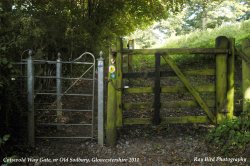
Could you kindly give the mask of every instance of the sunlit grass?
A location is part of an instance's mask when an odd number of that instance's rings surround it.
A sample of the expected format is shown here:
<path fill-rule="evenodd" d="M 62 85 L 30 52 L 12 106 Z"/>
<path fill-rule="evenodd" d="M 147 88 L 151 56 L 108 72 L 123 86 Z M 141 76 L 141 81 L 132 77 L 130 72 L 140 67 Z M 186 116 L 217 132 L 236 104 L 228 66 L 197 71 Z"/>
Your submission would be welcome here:
<path fill-rule="evenodd" d="M 175 36 L 173 37 L 168 38 L 166 42 L 161 48 L 213 48 L 215 45 L 215 41 L 216 37 L 221 36 L 226 36 L 230 38 L 235 38 L 237 48 L 238 47 L 240 47 L 241 43 L 242 40 L 246 38 L 250 38 L 250 20 L 249 20 L 231 25 L 225 25 L 214 29 L 210 29 L 203 31 L 197 30 L 186 35 Z M 145 70 L 145 69 L 154 67 L 154 55 L 137 55 L 133 57 L 133 61 L 134 69 L 137 70 Z M 172 55 L 171 57 L 175 62 L 180 64 L 183 63 L 195 61 L 199 62 L 205 56 L 189 55 Z M 161 64 L 165 64 L 165 63 L 162 59 Z"/>

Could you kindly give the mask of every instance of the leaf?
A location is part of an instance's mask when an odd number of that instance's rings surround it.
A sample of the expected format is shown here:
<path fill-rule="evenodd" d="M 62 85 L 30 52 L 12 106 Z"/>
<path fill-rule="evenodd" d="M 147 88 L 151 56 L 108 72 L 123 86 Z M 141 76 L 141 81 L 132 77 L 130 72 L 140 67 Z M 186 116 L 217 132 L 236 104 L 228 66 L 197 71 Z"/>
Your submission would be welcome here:
<path fill-rule="evenodd" d="M 0 50 L 5 51 L 6 49 L 6 47 L 4 46 L 0 48 L 2 49 Z"/>
<path fill-rule="evenodd" d="M 11 135 L 7 134 L 3 136 L 3 140 L 5 143 L 8 139 L 9 141 L 10 136 Z"/>
<path fill-rule="evenodd" d="M 8 64 L 8 68 L 10 69 L 14 66 L 12 64 Z"/>
<path fill-rule="evenodd" d="M 0 61 L 2 61 L 2 64 L 6 65 L 8 62 L 9 61 L 5 58 L 4 58 Z"/>

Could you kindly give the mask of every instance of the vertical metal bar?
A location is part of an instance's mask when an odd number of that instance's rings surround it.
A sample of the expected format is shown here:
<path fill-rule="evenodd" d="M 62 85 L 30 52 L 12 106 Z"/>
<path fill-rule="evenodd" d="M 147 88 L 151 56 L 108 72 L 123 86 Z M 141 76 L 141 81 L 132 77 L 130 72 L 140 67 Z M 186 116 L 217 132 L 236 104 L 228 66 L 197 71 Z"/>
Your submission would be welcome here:
<path fill-rule="evenodd" d="M 93 72 L 93 76 L 92 79 L 93 77 L 92 88 L 92 95 L 93 93 L 92 98 L 92 125 L 91 136 L 93 140 L 94 136 L 94 106 L 95 102 L 94 104 L 95 100 L 94 102 L 95 98 L 95 58 L 92 54 L 93 60 L 93 64 L 92 68 L 93 66 L 92 74 Z"/>
<path fill-rule="evenodd" d="M 27 60 L 27 82 L 28 98 L 28 144 L 32 147 L 34 147 L 35 143 L 35 132 L 34 127 L 35 129 L 34 116 L 34 73 L 32 56 L 32 52 L 33 51 L 29 50 L 29 56 Z"/>
<path fill-rule="evenodd" d="M 103 54 L 101 50 L 100 54 L 100 58 L 98 60 L 98 144 L 102 146 L 104 145 L 104 58 L 102 56 Z"/>
<path fill-rule="evenodd" d="M 156 53 L 155 56 L 155 75 L 154 92 L 154 110 L 155 108 L 154 112 L 153 123 L 154 124 L 156 125 L 160 123 L 160 94 L 161 89 L 160 84 L 160 54 Z"/>
<path fill-rule="evenodd" d="M 58 52 L 58 57 L 56 65 L 56 79 L 57 95 L 57 101 L 56 99 L 57 109 L 58 109 L 57 112 L 57 121 L 59 121 L 59 119 L 60 119 L 62 115 L 62 111 L 58 111 L 62 109 L 61 97 L 62 91 L 61 77 L 62 73 L 62 68 L 61 57 L 60 59 L 61 54 L 59 53 Z"/>

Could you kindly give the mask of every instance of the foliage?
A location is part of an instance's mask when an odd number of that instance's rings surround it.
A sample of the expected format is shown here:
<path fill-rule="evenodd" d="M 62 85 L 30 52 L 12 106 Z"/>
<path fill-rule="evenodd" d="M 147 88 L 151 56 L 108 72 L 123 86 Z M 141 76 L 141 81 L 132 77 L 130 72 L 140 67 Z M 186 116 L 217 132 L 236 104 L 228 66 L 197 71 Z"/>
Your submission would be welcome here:
<path fill-rule="evenodd" d="M 224 121 L 215 128 L 210 131 L 206 138 L 209 143 L 216 147 L 217 147 L 217 149 L 220 153 L 229 154 L 240 150 L 243 151 L 250 142 L 250 116 L 249 111 L 247 112 L 243 112 L 238 118 L 230 120 L 226 120 Z"/>
<path fill-rule="evenodd" d="M 95 1 L 91 0 L 73 1 L 66 0 L 54 1 L 51 0 L 42 2 L 38 0 L 33 1 L 25 0 L 14 0 L 12 1 L 4 1 L 0 3 L 0 10 L 2 13 L 0 17 L 3 26 L 0 31 L 1 34 L 5 34 L 2 38 L 0 44 L 5 44 L 13 40 L 12 48 L 15 47 L 21 51 L 25 49 L 31 48 L 36 51 L 40 50 L 46 57 L 51 58 L 59 51 L 64 54 L 65 59 L 66 58 L 77 56 L 86 50 L 90 52 L 98 53 L 101 49 L 108 50 L 109 45 L 116 36 L 124 36 L 132 32 L 137 28 L 145 27 L 154 21 L 167 17 L 167 11 L 171 4 L 166 5 L 159 0 L 155 1 L 147 0 L 128 0 L 124 1 L 116 0 L 99 0 Z"/>
<path fill-rule="evenodd" d="M 249 7 L 249 2 L 245 0 L 224 0 L 226 1 L 219 0 L 215 1 L 205 0 L 192 0 L 187 3 L 178 11 L 168 11 L 168 18 L 156 22 L 147 29 L 143 30 L 138 30 L 130 36 L 132 38 L 136 40 L 138 47 L 145 47 L 145 44 L 150 43 L 150 47 L 157 47 L 158 44 L 162 44 L 166 40 L 173 37 L 188 34 L 192 32 L 203 30 L 216 28 L 225 25 L 231 25 L 249 19 L 250 14 Z M 146 40 L 146 43 L 142 42 Z"/>
<path fill-rule="evenodd" d="M 226 24 L 231 24 L 243 19 L 248 19 L 244 17 L 247 14 L 248 10 L 248 2 L 243 0 L 227 0 L 211 1 L 207 0 L 203 1 L 199 0 L 192 0 L 194 1 L 190 1 L 190 3 L 187 7 L 187 12 L 185 17 L 185 21 L 186 25 L 184 24 L 183 28 L 187 28 L 190 30 L 199 29 L 214 28 L 221 25 Z M 190 11 L 195 11 L 195 15 L 193 12 Z"/>
<path fill-rule="evenodd" d="M 1 138 L 0 139 L 0 146 L 4 144 L 9 140 L 10 136 L 11 135 L 7 134 L 5 135 Z"/>
<path fill-rule="evenodd" d="M 4 137 L 0 137 L 0 155 L 2 153 L 5 157 L 6 155 L 6 153 L 4 149 L 4 144 L 9 140 L 10 136 L 9 134 L 5 134 L 5 135 L 2 136 Z M 1 158 L 0 158 L 1 160 L 3 159 Z"/>
<path fill-rule="evenodd" d="M 0 77 L 0 101 L 1 99 L 0 106 L 0 115 L 1 125 L 8 126 L 9 121 L 7 115 L 8 115 L 14 110 L 18 103 L 16 99 L 17 95 L 14 86 L 13 82 L 14 83 L 11 79 L 15 76 L 17 72 L 14 68 L 12 63 L 5 57 L 4 56 L 0 56 L 0 70 L 1 68 Z"/>
<path fill-rule="evenodd" d="M 247 20 L 240 23 L 237 23 L 233 25 L 225 25 L 212 29 L 208 29 L 204 31 L 202 30 L 197 30 L 188 34 L 184 35 L 177 36 L 173 36 L 167 39 L 167 42 L 160 47 L 165 48 L 189 48 L 187 47 L 194 48 L 213 48 L 215 45 L 215 41 L 216 37 L 220 36 L 224 36 L 231 37 L 236 39 L 236 45 L 238 48 L 241 44 L 242 40 L 247 39 L 245 38 L 250 38 L 250 20 Z M 151 56 L 134 56 L 134 64 L 136 69 L 140 70 L 141 68 L 145 69 L 146 68 L 153 67 L 154 65 L 154 56 L 150 55 Z M 175 62 L 180 62 L 180 63 L 194 60 L 198 61 L 197 56 L 191 55 L 187 56 L 188 55 L 174 55 L 172 57 Z"/>

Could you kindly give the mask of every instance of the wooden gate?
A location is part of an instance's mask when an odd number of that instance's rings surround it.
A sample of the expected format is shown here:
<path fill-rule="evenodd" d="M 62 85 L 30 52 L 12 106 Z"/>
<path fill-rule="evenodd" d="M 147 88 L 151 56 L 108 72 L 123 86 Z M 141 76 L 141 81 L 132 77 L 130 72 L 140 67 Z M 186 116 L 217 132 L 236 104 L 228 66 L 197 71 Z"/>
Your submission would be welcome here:
<path fill-rule="evenodd" d="M 160 49 L 124 49 L 122 39 L 117 39 L 116 51 L 110 51 L 109 60 L 109 76 L 107 110 L 107 123 L 106 127 L 107 143 L 111 145 L 115 144 L 116 136 L 116 130 L 124 125 L 145 124 L 152 124 L 156 125 L 162 123 L 220 123 L 224 118 L 233 118 L 234 104 L 234 64 L 235 58 L 234 43 L 234 39 L 229 39 L 223 36 L 219 36 L 216 40 L 215 48 L 182 48 Z M 215 68 L 194 70 L 188 70 L 182 71 L 172 59 L 169 55 L 175 56 L 177 54 L 181 54 L 186 55 L 191 54 L 211 56 L 215 56 Z M 124 61 L 123 60 L 125 56 L 129 57 L 135 55 L 144 56 L 151 55 L 155 55 L 155 67 L 153 72 L 123 72 Z M 204 111 L 205 115 L 193 116 L 164 117 L 160 116 L 160 108 L 179 107 L 194 107 L 199 106 Z M 124 118 L 123 113 L 124 110 L 135 109 L 143 109 L 146 108 L 152 108 L 153 112 L 151 118 Z M 134 79 L 137 78 L 154 78 L 154 86 L 150 87 L 137 87 L 131 88 L 123 85 L 125 79 Z M 186 91 L 192 95 L 194 100 L 180 101 L 161 101 L 161 94 L 168 93 L 177 93 Z M 154 93 L 153 102 L 125 102 L 123 99 L 124 94 L 141 94 L 144 93 Z M 213 84 L 193 85 L 189 80 L 190 75 L 204 76 L 211 75 L 215 76 L 215 83 Z M 161 86 L 161 79 L 164 77 L 169 77 L 172 76 L 177 76 L 182 83 L 182 85 L 166 86 Z M 216 94 L 214 100 L 205 100 L 200 93 L 208 92 Z M 161 60 L 164 60 L 171 70 L 172 71 L 161 71 Z"/>

